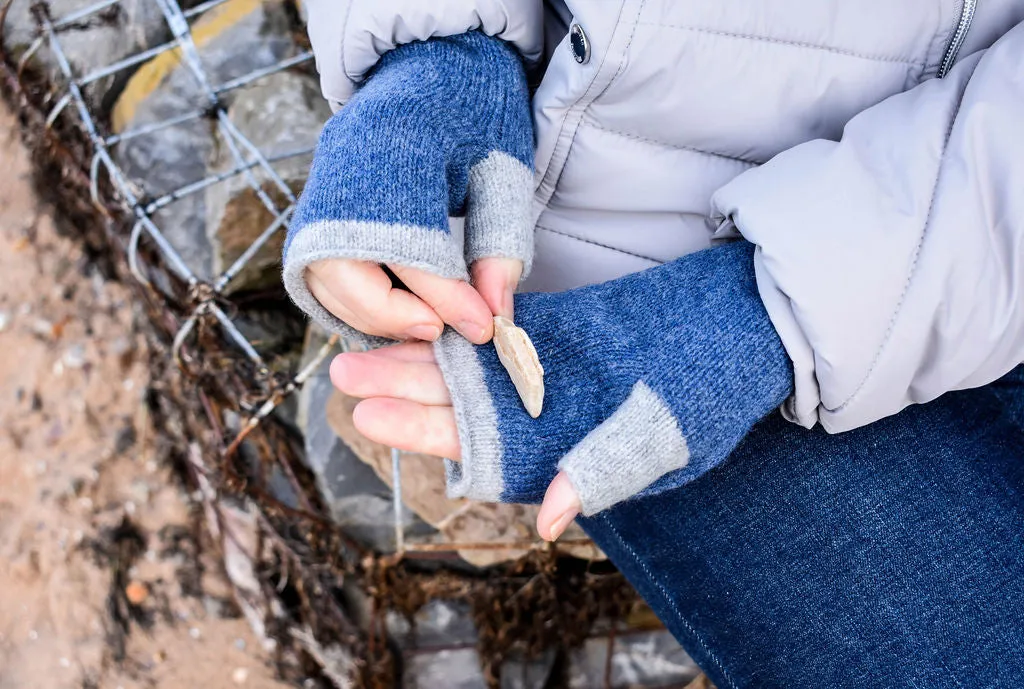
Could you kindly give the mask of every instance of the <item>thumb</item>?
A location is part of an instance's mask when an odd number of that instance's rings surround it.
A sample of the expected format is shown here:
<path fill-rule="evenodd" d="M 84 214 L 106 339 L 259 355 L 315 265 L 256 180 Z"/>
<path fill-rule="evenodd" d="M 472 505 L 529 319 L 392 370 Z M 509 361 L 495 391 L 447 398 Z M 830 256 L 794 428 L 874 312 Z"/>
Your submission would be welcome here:
<path fill-rule="evenodd" d="M 560 537 L 572 521 L 579 515 L 581 508 L 581 502 L 567 475 L 563 472 L 559 472 L 548 487 L 540 510 L 537 519 L 537 529 L 539 534 L 544 540 L 553 541 Z"/>
<path fill-rule="evenodd" d="M 491 310 L 493 315 L 506 317 L 512 320 L 514 315 L 513 296 L 523 272 L 523 261 L 516 259 L 492 257 L 477 260 L 471 268 L 472 282 L 477 291 Z"/>

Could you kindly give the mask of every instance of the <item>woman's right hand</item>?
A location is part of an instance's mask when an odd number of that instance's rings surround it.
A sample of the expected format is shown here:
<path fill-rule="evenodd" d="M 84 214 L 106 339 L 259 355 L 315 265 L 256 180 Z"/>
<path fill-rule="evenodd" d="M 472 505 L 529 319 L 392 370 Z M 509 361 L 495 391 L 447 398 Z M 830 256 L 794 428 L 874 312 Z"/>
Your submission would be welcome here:
<path fill-rule="evenodd" d="M 311 292 L 327 310 L 353 328 L 367 334 L 394 339 L 434 341 L 440 336 L 446 323 L 476 345 L 488 342 L 493 334 L 493 316 L 497 314 L 512 319 L 512 296 L 521 276 L 524 264 L 517 259 L 485 258 L 475 262 L 471 268 L 472 284 L 458 279 L 443 278 L 422 270 L 389 264 L 388 268 L 408 287 L 408 291 L 395 287 L 381 265 L 371 262 L 346 259 L 330 259 L 312 263 L 306 271 L 306 280 Z"/>

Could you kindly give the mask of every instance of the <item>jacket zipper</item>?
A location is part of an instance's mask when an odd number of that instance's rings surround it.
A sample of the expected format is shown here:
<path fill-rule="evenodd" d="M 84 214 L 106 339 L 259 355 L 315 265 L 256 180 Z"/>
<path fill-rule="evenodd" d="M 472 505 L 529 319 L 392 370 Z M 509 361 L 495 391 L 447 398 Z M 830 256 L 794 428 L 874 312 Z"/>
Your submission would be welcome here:
<path fill-rule="evenodd" d="M 946 76 L 954 64 L 971 26 L 977 7 L 977 0 L 963 0 L 960 19 L 951 41 L 943 57 L 936 75 L 939 79 Z"/>

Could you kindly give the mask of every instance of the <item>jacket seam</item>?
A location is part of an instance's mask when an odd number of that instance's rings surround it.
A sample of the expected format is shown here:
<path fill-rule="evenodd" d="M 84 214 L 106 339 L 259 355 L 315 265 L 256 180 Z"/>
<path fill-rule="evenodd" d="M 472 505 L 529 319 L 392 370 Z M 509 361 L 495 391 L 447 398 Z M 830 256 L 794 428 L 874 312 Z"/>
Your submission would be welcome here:
<path fill-rule="evenodd" d="M 925 61 L 909 59 L 904 57 L 883 55 L 874 55 L 833 46 L 799 41 L 795 41 L 751 34 L 746 34 L 688 25 L 666 24 L 655 22 L 642 22 L 644 25 L 688 31 L 743 40 L 764 42 L 792 47 L 822 51 L 870 61 L 902 64 L 914 66 L 926 65 Z"/>
<path fill-rule="evenodd" d="M 594 74 L 586 89 L 572 105 L 566 108 L 558 129 L 557 136 L 551 154 L 548 159 L 543 172 L 539 177 L 535 191 L 540 192 L 544 187 L 549 175 L 553 174 L 552 169 L 560 150 L 560 144 L 565 128 L 574 109 L 587 99 L 601 75 L 608 57 L 607 53 L 602 56 L 601 64 L 595 69 Z M 560 170 L 557 178 L 552 179 L 550 187 L 552 196 L 562 172 Z M 624 0 L 619 12 L 620 16 L 626 0 Z M 566 145 L 571 149 L 572 139 Z M 564 159 L 561 164 L 564 168 Z"/>
<path fill-rule="evenodd" d="M 960 90 L 957 104 L 953 112 L 944 140 L 933 185 L 927 214 L 914 250 L 910 267 L 899 299 L 894 309 L 885 333 L 867 372 L 858 386 L 843 403 L 834 408 L 822 407 L 830 413 L 840 413 L 853 403 L 866 386 L 874 373 L 889 343 L 914 279 L 919 262 L 920 254 L 932 223 L 939 185 L 942 179 L 950 141 L 968 87 L 977 67 L 977 62 Z"/>
<path fill-rule="evenodd" d="M 678 608 L 675 601 L 669 594 L 665 586 L 656 578 L 647 565 L 639 556 L 633 547 L 627 543 L 607 515 L 601 515 L 601 519 L 640 568 L 649 581 L 658 589 L 676 617 L 707 654 L 710 659 L 720 671 L 724 679 L 728 682 L 730 689 L 737 689 L 737 685 L 718 657 L 692 625 L 686 619 Z"/>
<path fill-rule="evenodd" d="M 658 265 L 664 264 L 664 262 L 654 258 L 609 245 L 585 238 L 569 233 L 537 224 L 537 229 L 585 243 L 593 245 L 654 263 Z"/>
<path fill-rule="evenodd" d="M 752 167 L 762 165 L 765 161 L 751 159 L 707 150 L 691 146 L 667 142 L 652 138 L 609 128 L 599 124 L 588 117 L 582 124 L 589 127 L 614 135 L 652 145 L 678 150 L 682 150 L 696 153 L 715 158 L 723 159 Z"/>
<path fill-rule="evenodd" d="M 597 83 L 607 56 L 603 59 L 601 68 L 596 71 L 593 79 L 584 93 L 567 112 L 561 128 L 564 129 L 572 109 L 585 102 L 579 113 L 579 120 L 575 123 L 572 133 L 568 137 L 565 155 L 559 164 L 559 169 L 551 181 L 551 192 L 547 197 L 545 204 L 549 203 L 561 180 L 570 153 L 581 125 L 594 100 L 610 87 L 621 74 L 628 59 L 628 54 L 634 40 L 641 16 L 647 0 L 640 0 L 633 22 L 631 33 L 623 49 L 619 64 L 614 73 L 607 81 L 598 93 L 588 100 L 589 95 Z M 556 147 L 549 162 L 549 169 L 545 174 L 545 179 L 550 169 L 550 165 L 555 159 L 555 154 L 558 150 L 556 141 Z M 544 179 L 542 179 L 539 188 L 543 186 Z M 614 30 L 610 41 L 614 39 Z"/>

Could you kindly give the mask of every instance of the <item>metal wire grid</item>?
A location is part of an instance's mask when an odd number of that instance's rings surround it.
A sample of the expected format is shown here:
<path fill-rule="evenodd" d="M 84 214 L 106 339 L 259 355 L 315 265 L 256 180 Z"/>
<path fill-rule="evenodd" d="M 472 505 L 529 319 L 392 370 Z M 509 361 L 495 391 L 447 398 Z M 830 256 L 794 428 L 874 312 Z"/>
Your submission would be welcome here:
<path fill-rule="evenodd" d="M 60 71 L 66 89 L 45 118 L 48 127 L 71 107 L 75 110 L 93 148 L 90 170 L 90 191 L 93 203 L 100 207 L 100 171 L 105 170 L 120 199 L 135 220 L 128 244 L 127 258 L 130 271 L 143 285 L 150 285 L 141 265 L 139 246 L 144 236 L 150 239 L 167 266 L 184 281 L 195 305 L 174 336 L 171 350 L 176 366 L 184 367 L 182 350 L 203 316 L 213 317 L 229 340 L 253 364 L 259 377 L 269 378 L 270 369 L 254 345 L 242 333 L 219 303 L 225 290 L 276 233 L 286 232 L 297 198 L 274 168 L 274 163 L 313 153 L 311 147 L 267 157 L 229 118 L 222 96 L 268 76 L 306 63 L 314 58 L 307 50 L 215 85 L 210 81 L 192 36 L 190 22 L 229 0 L 209 0 L 184 10 L 176 0 L 154 0 L 171 32 L 172 39 L 77 76 L 62 45 L 60 35 L 124 1 L 100 0 L 60 18 L 52 18 L 42 5 L 35 8 L 40 32 L 20 60 L 23 64 L 44 45 L 48 45 Z M 205 281 L 193 272 L 153 218 L 156 213 L 187 197 L 241 175 L 271 216 L 272 221 L 249 247 L 220 275 Z M 112 134 L 104 134 L 82 90 L 90 84 L 132 68 L 170 51 L 178 51 L 181 62 L 199 87 L 202 101 L 192 110 Z M 185 125 L 203 118 L 213 121 L 230 154 L 233 168 L 209 174 L 151 200 L 142 198 L 129 175 L 114 160 L 111 150 L 125 142 L 153 134 L 167 128 Z M 225 452 L 229 457 L 266 418 L 313 375 L 337 345 L 348 350 L 352 345 L 336 335 L 330 338 L 310 361 L 266 399 L 247 420 Z M 400 450 L 391 449 L 394 541 L 398 554 L 407 553 L 404 532 Z M 519 549 L 539 546 L 537 542 L 473 544 L 418 544 L 415 552 L 454 552 L 459 549 Z M 253 173 L 257 169 L 263 172 L 285 201 L 281 209 Z M 591 544 L 588 539 L 565 541 L 564 546 Z"/>
<path fill-rule="evenodd" d="M 173 338 L 172 355 L 176 365 L 183 366 L 182 349 L 203 315 L 213 316 L 227 337 L 255 367 L 258 375 L 267 376 L 270 370 L 260 354 L 218 303 L 226 288 L 276 233 L 286 232 L 297 198 L 275 169 L 273 163 L 313 153 L 311 147 L 268 157 L 230 121 L 221 96 L 258 80 L 313 60 L 313 53 L 305 51 L 219 84 L 210 83 L 191 33 L 190 21 L 228 0 L 209 0 L 184 11 L 176 0 L 152 0 L 159 8 L 173 39 L 77 76 L 60 41 L 60 33 L 109 9 L 123 0 L 101 0 L 59 18 L 51 18 L 46 11 L 37 12 L 40 32 L 21 59 L 25 62 L 47 43 L 66 83 L 66 90 L 46 117 L 46 125 L 52 125 L 70 105 L 74 108 L 94 150 L 90 172 L 92 202 L 100 206 L 100 173 L 103 168 L 135 221 L 128 244 L 128 264 L 133 276 L 148 287 L 149 282 L 142 269 L 139 248 L 143 235 L 150 239 L 171 270 L 184 281 L 197 304 Z M 273 219 L 255 241 L 222 273 L 211 280 L 202 280 L 193 272 L 153 219 L 155 213 L 186 197 L 241 175 Z M 103 135 L 82 91 L 85 86 L 139 65 L 169 51 L 176 51 L 207 102 L 193 110 L 114 134 Z M 224 172 L 210 174 L 147 202 L 141 199 L 133 182 L 111 156 L 113 146 L 203 118 L 211 118 L 229 151 L 234 167 Z M 226 451 L 230 454 L 267 417 L 314 374 L 341 339 L 334 335 L 300 371 L 265 401 L 247 421 Z M 392 459 L 395 543 L 399 553 L 405 552 L 400 464 L 401 453 L 393 448 Z M 288 204 L 281 209 L 264 189 L 252 171 L 259 167 Z"/>
<path fill-rule="evenodd" d="M 45 124 L 49 128 L 60 118 L 76 115 L 91 146 L 89 185 L 91 200 L 97 208 L 109 207 L 108 189 L 101 189 L 101 174 L 104 170 L 121 204 L 134 222 L 127 243 L 127 261 L 130 272 L 142 285 L 151 286 L 145 272 L 140 245 L 145 237 L 152 243 L 159 261 L 183 281 L 193 305 L 172 339 L 171 354 L 178 368 L 186 368 L 185 345 L 203 318 L 213 318 L 226 337 L 253 365 L 260 378 L 273 381 L 268 364 L 223 308 L 225 290 L 275 234 L 286 231 L 296 203 L 295 194 L 276 171 L 273 164 L 312 153 L 312 147 L 268 157 L 230 121 L 222 97 L 266 76 L 307 63 L 314 57 L 307 50 L 215 85 L 209 80 L 191 33 L 190 22 L 229 0 L 208 0 L 185 10 L 174 0 L 147 0 L 156 3 L 171 33 L 171 40 L 79 75 L 75 73 L 59 36 L 125 0 L 101 0 L 59 18 L 52 18 L 41 4 L 35 11 L 40 32 L 20 59 L 23 64 L 47 45 L 60 72 L 63 92 L 46 115 Z M 206 280 L 197 276 L 159 226 L 153 215 L 180 200 L 241 176 L 273 219 L 258 237 L 222 274 Z M 135 67 L 169 51 L 178 51 L 182 63 L 200 88 L 201 100 L 194 109 L 116 133 L 105 133 L 83 92 L 86 85 Z M 227 171 L 211 173 L 154 198 L 144 198 L 139 185 L 118 165 L 112 153 L 118 145 L 172 127 L 181 126 L 205 118 L 214 123 L 233 164 Z M 536 550 L 540 544 L 534 541 L 483 543 L 431 543 L 405 547 L 400 451 L 391 449 L 394 530 L 397 555 L 430 556 L 438 553 L 454 555 L 458 550 Z M 250 415 L 223 453 L 229 457 L 285 400 L 311 378 L 337 345 L 347 348 L 351 345 L 336 336 L 330 338 L 304 366 L 281 384 L 271 385 L 265 399 Z M 261 171 L 284 200 L 279 208 L 253 172 Z M 605 684 L 610 687 L 610 661 L 615 641 L 615 633 L 608 636 L 609 648 Z M 588 539 L 562 541 L 561 546 L 593 545 Z M 211 490 L 199 460 L 199 484 Z M 368 656 L 373 656 L 374 634 L 370 634 Z M 198 445 L 189 446 L 190 454 L 199 452 Z"/>

